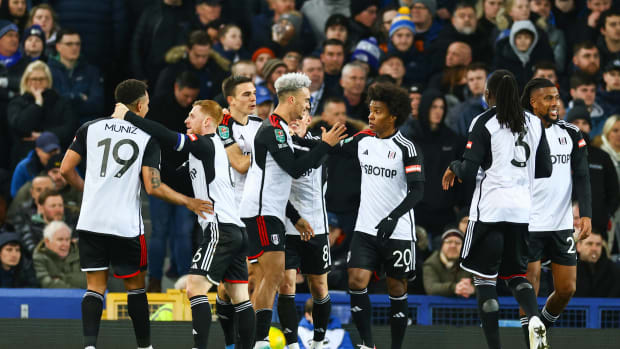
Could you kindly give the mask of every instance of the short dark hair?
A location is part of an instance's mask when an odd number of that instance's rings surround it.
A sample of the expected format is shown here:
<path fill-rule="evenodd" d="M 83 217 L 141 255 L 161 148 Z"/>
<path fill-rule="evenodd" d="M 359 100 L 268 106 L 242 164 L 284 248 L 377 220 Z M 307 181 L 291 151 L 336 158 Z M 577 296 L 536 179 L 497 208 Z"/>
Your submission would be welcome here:
<path fill-rule="evenodd" d="M 600 32 L 600 29 L 604 28 L 606 23 L 606 19 L 613 16 L 620 16 L 620 7 L 615 6 L 611 5 L 613 6 L 607 10 L 602 12 L 597 22 L 597 32 L 601 33 Z"/>
<path fill-rule="evenodd" d="M 231 75 L 223 81 L 222 86 L 222 92 L 224 97 L 233 96 L 235 95 L 235 90 L 238 85 L 245 83 L 252 82 L 252 79 L 244 76 L 236 75 Z"/>
<path fill-rule="evenodd" d="M 116 102 L 124 104 L 128 106 L 133 104 L 141 98 L 146 96 L 147 90 L 147 84 L 142 81 L 134 79 L 130 79 L 123 81 L 116 86 L 114 94 Z"/>
<path fill-rule="evenodd" d="M 323 52 L 325 51 L 325 47 L 328 46 L 341 46 L 344 52 L 345 50 L 345 44 L 341 41 L 337 39 L 327 39 L 323 44 Z"/>
<path fill-rule="evenodd" d="M 315 55 L 305 55 L 307 56 L 303 56 L 299 62 L 299 69 L 302 70 L 304 62 L 309 59 L 312 60 L 319 60 L 320 62 L 320 57 Z"/>
<path fill-rule="evenodd" d="M 372 79 L 372 80 L 371 84 L 382 83 L 396 84 L 396 79 L 391 76 L 387 74 L 381 74 Z"/>
<path fill-rule="evenodd" d="M 552 87 L 556 87 L 550 80 L 543 78 L 534 78 L 529 81 L 525 86 L 521 98 L 521 106 L 526 110 L 532 112 L 533 110 L 530 101 L 532 93 L 538 89 Z"/>
<path fill-rule="evenodd" d="M 589 49 L 598 48 L 593 42 L 589 41 L 581 41 L 583 42 L 576 43 L 573 47 L 573 56 L 577 54 L 581 49 Z"/>
<path fill-rule="evenodd" d="M 63 28 L 58 31 L 56 35 L 56 43 L 60 43 L 61 42 L 63 37 L 67 35 L 80 35 L 78 32 L 72 29 L 68 28 Z"/>
<path fill-rule="evenodd" d="M 337 96 L 328 96 L 323 102 L 323 106 L 327 106 L 330 103 L 338 103 L 338 104 L 342 103 L 346 104 L 345 100 L 341 97 Z"/>
<path fill-rule="evenodd" d="M 585 85 L 596 85 L 596 82 L 592 77 L 581 72 L 575 72 L 570 78 L 570 89 L 575 89 L 580 86 Z"/>
<path fill-rule="evenodd" d="M 474 3 L 469 1 L 463 0 L 457 2 L 452 13 L 456 12 L 456 10 L 463 8 L 469 8 L 473 9 L 474 13 L 476 11 Z"/>
<path fill-rule="evenodd" d="M 43 205 L 48 198 L 51 197 L 56 196 L 60 196 L 62 197 L 59 191 L 55 189 L 46 189 L 39 195 L 37 203 L 40 205 Z"/>
<path fill-rule="evenodd" d="M 473 62 L 469 64 L 466 69 L 467 72 L 472 71 L 481 70 L 485 71 L 485 74 L 488 74 L 489 70 L 485 63 L 479 62 Z"/>
<path fill-rule="evenodd" d="M 175 82 L 178 86 L 179 89 L 187 88 L 194 89 L 199 89 L 200 87 L 200 81 L 196 74 L 192 73 L 188 71 L 184 71 L 177 75 Z"/>
<path fill-rule="evenodd" d="M 390 83 L 378 83 L 371 86 L 368 90 L 367 102 L 374 101 L 380 101 L 385 103 L 390 114 L 396 117 L 395 126 L 397 128 L 405 122 L 411 112 L 411 107 L 407 90 Z"/>
<path fill-rule="evenodd" d="M 202 30 L 196 30 L 191 32 L 188 39 L 188 44 L 187 42 L 188 49 L 191 49 L 194 45 L 211 46 L 212 42 L 210 37 L 206 31 Z"/>
<path fill-rule="evenodd" d="M 557 76 L 557 71 L 555 65 L 555 64 L 550 61 L 541 61 L 533 65 L 533 71 L 534 73 L 539 70 L 553 70 L 556 74 Z"/>

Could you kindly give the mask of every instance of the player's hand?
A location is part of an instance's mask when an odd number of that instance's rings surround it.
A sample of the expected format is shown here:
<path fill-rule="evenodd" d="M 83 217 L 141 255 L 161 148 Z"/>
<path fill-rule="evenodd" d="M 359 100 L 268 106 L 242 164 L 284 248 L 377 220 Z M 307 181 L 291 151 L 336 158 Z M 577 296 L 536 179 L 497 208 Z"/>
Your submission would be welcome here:
<path fill-rule="evenodd" d="M 332 147 L 338 144 L 341 140 L 345 139 L 348 135 L 343 133 L 346 131 L 346 126 L 337 122 L 336 122 L 328 132 L 324 127 L 321 127 L 322 133 L 322 141 L 328 144 Z"/>
<path fill-rule="evenodd" d="M 445 172 L 442 179 L 442 187 L 444 191 L 448 190 L 454 185 L 454 181 L 456 177 L 456 174 L 448 167 Z"/>
<path fill-rule="evenodd" d="M 208 201 L 204 201 L 199 199 L 193 198 L 188 198 L 188 202 L 186 205 L 187 208 L 202 218 L 206 219 L 205 213 L 211 215 L 214 213 L 213 208 L 213 203 Z"/>
<path fill-rule="evenodd" d="M 300 218 L 295 225 L 295 228 L 299 231 L 301 240 L 304 241 L 308 241 L 315 236 L 314 233 L 313 229 L 309 223 L 308 221 L 303 218 Z"/>
<path fill-rule="evenodd" d="M 397 224 L 398 220 L 388 216 L 383 219 L 379 222 L 375 228 L 377 229 L 377 237 L 380 239 L 385 240 L 389 239 L 393 232 Z"/>
<path fill-rule="evenodd" d="M 125 116 L 125 115 L 129 110 L 126 105 L 125 105 L 121 103 L 116 103 L 115 109 L 112 115 L 110 116 L 113 118 L 123 120 Z"/>
<path fill-rule="evenodd" d="M 588 238 L 591 233 L 592 229 L 591 222 L 591 218 L 589 217 L 582 217 L 580 218 L 579 227 L 580 227 L 578 236 L 577 241 L 581 241 Z"/>

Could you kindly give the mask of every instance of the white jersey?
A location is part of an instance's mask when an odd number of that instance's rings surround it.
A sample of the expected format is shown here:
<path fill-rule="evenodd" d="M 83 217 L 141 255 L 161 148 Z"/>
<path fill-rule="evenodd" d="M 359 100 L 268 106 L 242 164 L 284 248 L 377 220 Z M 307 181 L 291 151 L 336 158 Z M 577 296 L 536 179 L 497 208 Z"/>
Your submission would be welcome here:
<path fill-rule="evenodd" d="M 238 145 L 244 155 L 251 155 L 253 151 L 255 135 L 262 122 L 260 118 L 254 115 L 249 115 L 246 125 L 241 124 L 235 120 L 229 115 L 225 115 L 218 127 L 218 134 L 222 141 L 225 148 L 234 144 Z M 240 203 L 242 199 L 247 173 L 242 174 L 233 168 L 230 167 L 235 193 L 235 199 L 237 203 Z"/>
<path fill-rule="evenodd" d="M 519 134 L 513 133 L 510 129 L 502 127 L 497 120 L 495 108 L 491 108 L 473 120 L 470 129 L 469 137 L 463 157 L 480 164 L 484 174 L 481 179 L 477 181 L 470 209 L 469 217 L 470 221 L 479 221 L 487 223 L 501 222 L 522 223 L 528 224 L 530 215 L 532 186 L 535 175 L 535 163 L 534 159 L 538 151 L 539 145 L 544 138 L 544 129 L 540 120 L 532 114 L 525 112 L 525 131 Z"/>
<path fill-rule="evenodd" d="M 78 131 L 70 149 L 78 153 L 86 162 L 86 167 L 83 197 L 77 229 L 128 238 L 135 237 L 144 233 L 140 202 L 141 177 L 142 165 L 159 169 L 160 155 L 159 145 L 149 135 L 127 121 L 108 118 L 103 118 L 84 124 Z"/>
<path fill-rule="evenodd" d="M 376 137 L 374 132 L 367 130 L 343 141 L 342 146 L 345 151 L 355 154 L 359 160 L 362 174 L 361 183 L 360 206 L 354 230 L 376 236 L 377 232 L 376 225 L 386 217 L 404 200 L 408 193 L 408 181 L 424 181 L 422 155 L 412 141 L 406 138 L 398 130 L 393 136 L 383 139 Z M 395 229 L 389 239 L 415 241 L 415 225 L 413 208 L 400 217 Z"/>
<path fill-rule="evenodd" d="M 293 179 L 289 201 L 295 208 L 301 217 L 307 220 L 314 231 L 315 235 L 325 234 L 328 232 L 327 223 L 327 216 L 324 196 L 323 165 L 316 168 L 312 168 L 303 173 L 299 179 Z M 295 227 L 290 219 L 286 219 L 286 235 L 301 235 Z M 301 145 L 294 144 L 295 154 L 308 152 L 310 149 Z M 320 137 L 313 137 L 309 131 L 304 138 L 314 140 L 320 140 Z"/>
<path fill-rule="evenodd" d="M 586 143 L 577 127 L 562 120 L 552 124 L 545 131 L 550 150 L 553 169 L 551 177 L 534 179 L 534 189 L 532 197 L 532 209 L 529 226 L 529 231 L 548 231 L 569 230 L 573 229 L 572 201 L 573 185 L 572 175 L 573 165 L 580 154 L 584 154 Z"/>

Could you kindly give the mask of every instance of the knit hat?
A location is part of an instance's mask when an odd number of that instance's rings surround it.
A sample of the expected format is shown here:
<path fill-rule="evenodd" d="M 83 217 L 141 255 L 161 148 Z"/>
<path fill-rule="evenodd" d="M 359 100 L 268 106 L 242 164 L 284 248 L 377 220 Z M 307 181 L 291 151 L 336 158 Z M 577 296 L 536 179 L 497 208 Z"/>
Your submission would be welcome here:
<path fill-rule="evenodd" d="M 451 228 L 447 230 L 441 235 L 441 240 L 442 242 L 449 237 L 454 236 L 455 236 L 461 239 L 462 241 L 464 238 L 463 233 L 459 230 L 455 228 Z"/>
<path fill-rule="evenodd" d="M 377 6 L 375 7 L 379 8 L 379 1 L 377 0 L 352 0 L 350 3 L 350 18 L 353 18 L 360 13 L 364 11 L 368 8 L 372 6 Z"/>
<path fill-rule="evenodd" d="M 281 66 L 285 68 L 287 68 L 286 64 L 280 59 L 274 58 L 276 59 L 271 59 L 267 61 L 264 65 L 262 70 L 263 76 L 265 80 L 268 80 L 270 75 L 279 67 Z"/>
<path fill-rule="evenodd" d="M 374 69 L 378 69 L 381 52 L 380 48 L 378 47 L 377 40 L 373 37 L 371 37 L 366 39 L 360 40 L 351 56 L 351 61 L 358 60 L 367 63 Z"/>
<path fill-rule="evenodd" d="M 12 22 L 11 21 L 2 19 L 1 21 L 0 19 L 0 38 L 4 36 L 7 33 L 12 30 L 18 33 L 19 31 L 18 27 Z"/>
<path fill-rule="evenodd" d="M 40 26 L 35 24 L 25 29 L 25 30 L 22 36 L 22 43 L 23 43 L 31 36 L 35 36 L 39 37 L 44 45 L 43 44 L 44 48 L 45 46 L 46 41 L 45 34 Z"/>
<path fill-rule="evenodd" d="M 254 52 L 252 56 L 252 61 L 255 63 L 258 57 L 258 56 L 264 53 L 268 54 L 272 57 L 270 58 L 276 58 L 275 54 L 274 53 L 270 48 L 266 47 L 261 47 L 254 51 Z"/>
<path fill-rule="evenodd" d="M 412 21 L 410 16 L 408 15 L 402 14 L 398 14 L 392 21 L 389 32 L 389 36 L 390 40 L 391 38 L 396 31 L 402 28 L 406 28 L 410 30 L 414 35 L 415 33 L 415 25 Z"/>
<path fill-rule="evenodd" d="M 429 11 L 431 15 L 431 17 L 434 17 L 435 16 L 437 7 L 436 0 L 413 0 L 412 5 L 412 6 L 419 3 L 424 5 Z"/>
<path fill-rule="evenodd" d="M 565 121 L 571 123 L 578 119 L 584 119 L 591 127 L 592 125 L 591 116 L 586 106 L 584 101 L 581 99 L 577 99 L 573 101 L 573 105 L 571 109 L 569 109 L 565 117 Z"/>

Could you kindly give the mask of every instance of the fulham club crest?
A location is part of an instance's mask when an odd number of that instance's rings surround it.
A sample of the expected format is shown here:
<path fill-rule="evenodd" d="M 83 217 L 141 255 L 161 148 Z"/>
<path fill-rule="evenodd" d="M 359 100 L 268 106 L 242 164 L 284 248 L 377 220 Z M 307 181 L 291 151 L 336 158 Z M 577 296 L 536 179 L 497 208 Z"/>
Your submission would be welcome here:
<path fill-rule="evenodd" d="M 279 245 L 280 240 L 279 239 L 279 235 L 277 234 L 272 234 L 271 237 L 272 243 L 275 245 Z"/>

